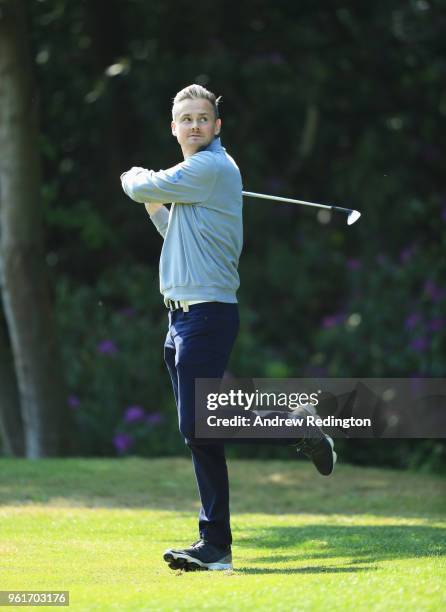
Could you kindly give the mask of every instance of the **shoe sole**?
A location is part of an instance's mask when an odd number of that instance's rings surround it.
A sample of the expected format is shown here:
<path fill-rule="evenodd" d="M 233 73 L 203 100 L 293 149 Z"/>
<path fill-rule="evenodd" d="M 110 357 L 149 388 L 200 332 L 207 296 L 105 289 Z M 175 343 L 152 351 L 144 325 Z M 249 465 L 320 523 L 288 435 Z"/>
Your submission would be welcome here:
<path fill-rule="evenodd" d="M 328 440 L 331 446 L 333 455 L 333 468 L 332 472 L 334 469 L 334 467 L 337 461 L 337 454 L 335 450 L 334 449 L 334 442 L 332 438 L 330 436 L 326 435 L 326 437 Z"/>
<path fill-rule="evenodd" d="M 178 553 L 174 553 L 168 550 L 163 556 L 163 558 L 170 568 L 174 570 L 193 571 L 215 571 L 230 570 L 233 568 L 232 563 L 205 563 L 186 554 Z"/>
<path fill-rule="evenodd" d="M 333 463 L 332 466 L 331 471 L 327 472 L 322 472 L 316 464 L 314 464 L 319 473 L 325 476 L 329 476 L 333 473 L 335 465 L 337 461 L 337 454 L 334 450 L 334 442 L 332 438 L 328 435 L 324 433 L 322 429 L 320 429 L 321 432 L 325 437 L 328 441 L 331 447 L 332 451 L 332 459 Z M 315 410 L 311 409 L 306 406 L 301 406 L 301 407 L 307 415 L 319 416 Z"/>
<path fill-rule="evenodd" d="M 334 442 L 332 438 L 326 434 L 324 434 L 326 440 L 328 441 L 331 448 L 332 458 L 332 465 L 329 471 L 320 469 L 323 467 L 320 465 L 318 465 L 317 461 L 315 461 L 314 457 L 304 452 L 305 455 L 312 460 L 313 464 L 319 473 L 324 476 L 328 476 L 332 474 L 337 460 L 337 454 L 334 450 Z M 299 449 L 298 452 L 302 452 Z"/>
<path fill-rule="evenodd" d="M 332 474 L 337 460 L 337 454 L 334 450 L 334 442 L 332 438 L 326 434 L 324 434 L 331 447 L 333 464 L 331 470 L 327 473 L 322 472 L 317 468 L 320 473 L 325 476 L 328 476 Z"/>

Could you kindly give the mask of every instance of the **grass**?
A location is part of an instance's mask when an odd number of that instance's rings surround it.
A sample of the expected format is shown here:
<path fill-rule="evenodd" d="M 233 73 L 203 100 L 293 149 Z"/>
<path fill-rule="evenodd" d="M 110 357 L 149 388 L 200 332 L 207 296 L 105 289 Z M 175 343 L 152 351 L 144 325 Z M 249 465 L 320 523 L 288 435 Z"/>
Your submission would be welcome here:
<path fill-rule="evenodd" d="M 162 561 L 162 550 L 171 545 L 189 545 L 196 537 L 198 508 L 196 487 L 189 459 L 130 459 L 102 460 L 0 460 L 0 590 L 69 590 L 72 610 L 185 610 L 189 609 L 260 610 L 446 610 L 446 486 L 443 478 L 388 470 L 368 469 L 340 465 L 332 478 L 320 478 L 309 463 L 272 461 L 230 461 L 234 572 L 173 573 Z"/>

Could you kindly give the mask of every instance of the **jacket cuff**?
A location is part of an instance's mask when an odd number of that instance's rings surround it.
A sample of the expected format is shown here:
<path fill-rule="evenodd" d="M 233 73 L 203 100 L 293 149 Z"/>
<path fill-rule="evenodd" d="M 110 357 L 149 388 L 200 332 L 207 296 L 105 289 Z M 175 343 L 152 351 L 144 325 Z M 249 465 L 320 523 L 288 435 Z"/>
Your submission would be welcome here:
<path fill-rule="evenodd" d="M 167 230 L 168 223 L 169 217 L 169 213 L 168 209 L 164 206 L 163 206 L 154 213 L 149 216 L 151 220 L 160 234 L 164 237 Z"/>

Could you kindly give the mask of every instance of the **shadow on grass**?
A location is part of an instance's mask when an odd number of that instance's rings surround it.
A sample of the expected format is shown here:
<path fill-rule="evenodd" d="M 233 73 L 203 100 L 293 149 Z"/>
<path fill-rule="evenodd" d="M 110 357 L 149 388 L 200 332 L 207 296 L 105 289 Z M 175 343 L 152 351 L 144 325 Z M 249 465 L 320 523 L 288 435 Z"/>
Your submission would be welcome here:
<path fill-rule="evenodd" d="M 313 466 L 301 463 L 272 461 L 235 461 L 230 464 L 231 504 L 233 513 L 252 513 L 258 511 L 268 514 L 341 514 L 346 515 L 369 514 L 387 516 L 442 518 L 446 515 L 446 480 L 430 476 L 420 476 L 409 473 L 341 466 L 332 479 L 325 479 L 316 475 Z M 196 513 L 200 505 L 190 457 L 182 457 L 145 459 L 137 458 L 113 459 L 44 459 L 33 461 L 18 459 L 0 459 L 0 505 L 41 504 L 94 508 L 137 508 L 176 511 L 180 508 L 184 511 Z"/>
<path fill-rule="evenodd" d="M 260 574 L 277 573 L 345 573 L 377 570 L 376 566 L 370 564 L 383 561 L 446 555 L 446 528 L 423 526 L 365 526 L 307 525 L 303 527 L 283 526 L 266 529 L 244 528 L 243 533 L 252 533 L 238 540 L 238 547 L 243 548 L 254 548 L 273 551 L 273 555 L 256 556 L 252 563 L 285 563 L 289 566 L 295 564 L 295 568 L 285 568 L 275 567 L 265 568 L 247 567 L 237 568 L 244 573 Z M 298 567 L 299 562 L 311 560 L 326 560 L 331 559 L 346 559 L 341 566 L 321 565 Z M 314 548 L 324 548 L 318 552 L 314 552 Z M 287 553 L 287 547 L 292 548 L 292 552 Z M 278 548 L 282 552 L 274 553 Z"/>
<path fill-rule="evenodd" d="M 349 573 L 376 570 L 377 568 L 373 566 L 366 566 L 358 568 L 327 566 L 315 566 L 313 567 L 286 568 L 264 568 L 242 567 L 237 567 L 234 569 L 242 574 L 257 574 L 261 575 L 274 574 L 307 574 L 330 573 Z"/>
<path fill-rule="evenodd" d="M 413 515 L 444 517 L 443 482 L 436 478 L 379 470 L 364 470 L 347 466 L 342 468 L 343 477 L 329 482 L 315 480 L 312 471 L 304 466 L 294 467 L 284 463 L 237 462 L 232 467 L 235 495 L 238 499 L 236 514 L 255 510 L 267 514 L 289 513 L 286 525 L 254 527 L 246 525 L 236 531 L 235 543 L 244 553 L 245 565 L 235 570 L 248 574 L 312 574 L 329 573 L 348 574 L 375 571 L 378 563 L 393 560 L 446 555 L 446 529 L 439 526 L 389 524 L 393 517 Z M 195 516 L 198 510 L 197 494 L 190 461 L 183 458 L 146 460 L 41 460 L 34 462 L 22 460 L 0 460 L 0 505 L 39 503 L 75 507 L 106 508 L 139 508 L 172 511 L 176 518 Z M 338 512 L 352 517 L 352 524 L 318 524 L 292 525 L 297 504 L 300 512 L 329 515 Z M 388 515 L 389 519 L 385 525 L 361 525 L 353 518 L 360 513 Z M 261 554 L 249 560 L 250 548 Z M 368 493 L 363 491 L 366 484 Z"/>

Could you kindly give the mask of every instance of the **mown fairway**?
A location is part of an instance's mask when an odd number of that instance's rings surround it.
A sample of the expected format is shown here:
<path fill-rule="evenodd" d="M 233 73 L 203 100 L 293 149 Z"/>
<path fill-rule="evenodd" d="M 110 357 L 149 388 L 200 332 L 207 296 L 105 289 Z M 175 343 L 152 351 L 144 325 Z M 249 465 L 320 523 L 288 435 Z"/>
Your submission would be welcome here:
<path fill-rule="evenodd" d="M 399 472 L 339 465 L 334 477 L 325 479 L 317 475 L 309 463 L 298 462 L 230 460 L 234 569 L 233 573 L 207 572 L 193 573 L 171 572 L 162 560 L 163 550 L 172 545 L 187 545 L 196 539 L 196 516 L 198 509 L 194 479 L 189 459 L 70 460 L 43 460 L 35 462 L 4 459 L 0 461 L 0 590 L 70 590 L 70 610 L 187 610 L 196 609 L 233 610 L 441 610 L 446 608 L 446 486 L 443 478 Z"/>

